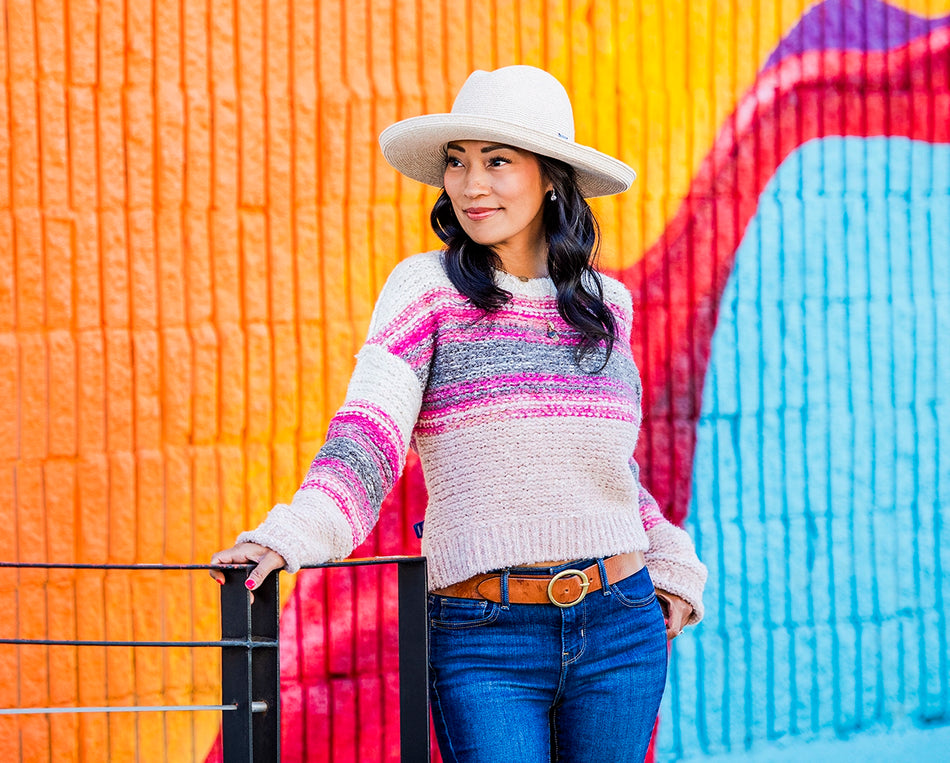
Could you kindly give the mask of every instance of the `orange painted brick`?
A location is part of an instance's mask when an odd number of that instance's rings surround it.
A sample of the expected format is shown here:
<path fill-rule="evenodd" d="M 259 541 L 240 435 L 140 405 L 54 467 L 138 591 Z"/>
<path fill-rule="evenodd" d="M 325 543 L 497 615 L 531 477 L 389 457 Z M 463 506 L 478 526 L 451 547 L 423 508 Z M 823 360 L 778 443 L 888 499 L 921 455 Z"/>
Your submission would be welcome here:
<path fill-rule="evenodd" d="M 319 130 L 320 152 L 331 162 L 340 162 L 342 157 L 346 157 L 348 152 L 347 132 L 340 127 L 346 124 L 347 114 L 346 94 L 338 91 L 322 92 L 319 117 Z M 323 205 L 328 207 L 338 203 L 343 203 L 346 190 L 345 184 L 341 182 L 339 172 L 321 172 L 320 198 Z"/>
<path fill-rule="evenodd" d="M 46 343 L 40 334 L 21 334 L 19 340 L 19 372 L 20 390 L 19 401 L 20 435 L 20 456 L 24 459 L 42 459 L 48 455 L 48 352 Z"/>
<path fill-rule="evenodd" d="M 206 213 L 211 205 L 212 182 L 211 127 L 211 105 L 209 92 L 196 88 L 185 91 L 185 126 L 184 141 L 187 160 L 184 166 L 184 202 L 187 208 L 196 212 Z"/>
<path fill-rule="evenodd" d="M 48 397 L 49 437 L 49 453 L 54 456 L 62 456 L 71 457 L 77 455 L 77 350 L 71 333 L 65 330 L 54 330 L 47 335 L 49 359 L 48 371 L 49 381 Z"/>
<path fill-rule="evenodd" d="M 349 294 L 350 318 L 357 331 L 354 339 L 357 344 L 353 348 L 353 355 L 357 352 L 368 327 L 376 296 L 373 289 L 372 280 L 370 213 L 365 205 L 350 205 L 347 210 L 347 255 Z"/>
<path fill-rule="evenodd" d="M 35 12 L 35 6 L 32 0 L 9 0 L 6 4 L 6 19 L 8 36 L 5 38 L 8 45 L 9 73 L 18 78 L 36 80 L 38 72 L 36 59 Z"/>
<path fill-rule="evenodd" d="M 155 39 L 154 56 L 155 78 L 158 83 L 173 83 L 177 86 L 181 81 L 182 4 L 180 0 L 157 0 L 154 4 L 155 17 L 152 21 Z"/>
<path fill-rule="evenodd" d="M 273 368 L 272 344 L 268 327 L 261 323 L 252 323 L 246 328 L 247 348 L 247 412 L 246 435 L 247 440 L 255 442 L 266 442 L 270 440 L 273 432 L 273 388 L 272 384 Z"/>
<path fill-rule="evenodd" d="M 237 96 L 232 86 L 228 85 L 215 86 L 213 93 L 213 111 L 212 115 L 213 133 L 213 149 L 212 164 L 214 168 L 213 208 L 217 210 L 234 210 L 238 205 L 239 171 L 241 166 L 238 139 Z"/>
<path fill-rule="evenodd" d="M 368 67 L 370 39 L 366 4 L 358 3 L 343 4 L 343 27 L 345 34 L 346 53 L 341 63 L 343 68 L 343 77 L 347 87 L 358 99 L 365 100 L 370 94 Z"/>
<path fill-rule="evenodd" d="M 71 87 L 69 92 L 68 105 L 70 193 L 70 203 L 75 210 L 94 210 L 98 203 L 97 187 L 98 183 L 96 162 L 97 158 L 96 135 L 96 96 L 93 87 Z"/>
<path fill-rule="evenodd" d="M 179 208 L 160 208 L 157 213 L 158 229 L 158 286 L 161 323 L 164 327 L 183 327 L 187 321 L 185 302 L 185 271 L 182 220 Z"/>
<path fill-rule="evenodd" d="M 64 4 L 55 0 L 35 0 L 35 19 L 38 50 L 42 52 L 38 61 L 40 79 L 53 79 L 64 82 L 67 65 L 66 58 L 66 35 L 64 11 Z"/>
<path fill-rule="evenodd" d="M 108 563 L 126 564 L 135 562 L 136 534 L 136 465 L 132 453 L 127 451 L 109 454 L 108 511 L 99 519 L 108 527 Z"/>
<path fill-rule="evenodd" d="M 135 329 L 153 329 L 158 327 L 158 295 L 156 261 L 155 214 L 150 207 L 132 211 L 128 213 L 130 273 L 132 324 Z"/>
<path fill-rule="evenodd" d="M 90 571 L 83 573 L 77 588 L 77 638 L 85 640 L 101 640 L 105 638 L 104 587 L 104 571 Z M 85 706 L 103 706 L 107 704 L 106 647 L 84 647 L 77 669 L 79 704 Z M 79 751 L 84 760 L 94 760 L 101 755 L 101 750 L 108 750 L 108 725 L 106 716 L 99 714 L 83 714 L 80 718 L 80 740 Z"/>
<path fill-rule="evenodd" d="M 274 440 L 281 442 L 293 442 L 300 422 L 300 402 L 298 349 L 296 327 L 290 323 L 278 323 L 272 326 L 273 336 L 274 378 Z"/>
<path fill-rule="evenodd" d="M 85 456 L 102 453 L 106 450 L 106 415 L 105 404 L 106 400 L 105 377 L 105 347 L 101 330 L 79 332 L 77 339 L 77 408 L 76 415 L 78 431 L 77 438 L 77 450 L 80 455 Z"/>
<path fill-rule="evenodd" d="M 248 442 L 245 446 L 245 480 L 244 487 L 246 495 L 247 516 L 244 517 L 245 527 L 253 527 L 263 520 L 275 501 L 272 491 L 272 483 L 271 456 L 269 444 L 262 442 Z"/>
<path fill-rule="evenodd" d="M 189 456 L 184 447 L 171 447 L 164 450 L 164 509 L 158 512 L 164 514 L 164 551 L 161 562 L 171 564 L 188 564 L 192 558 L 194 525 L 191 498 L 192 479 Z"/>
<path fill-rule="evenodd" d="M 131 3 L 126 5 L 128 15 L 126 19 L 126 44 L 125 51 L 127 83 L 132 87 L 149 87 L 153 84 L 154 70 L 154 51 L 155 21 L 152 3 Z"/>
<path fill-rule="evenodd" d="M 326 366 L 326 361 L 320 340 L 323 327 L 320 323 L 300 323 L 300 347 L 299 352 L 300 374 L 300 432 L 299 436 L 301 440 L 318 440 L 324 437 L 325 431 L 320 428 L 320 423 L 323 419 L 326 408 L 326 391 L 324 374 Z"/>
<path fill-rule="evenodd" d="M 85 563 L 105 563 L 109 558 L 109 542 L 110 474 L 109 461 L 105 455 L 96 454 L 82 458 L 77 464 L 76 523 L 77 541 L 76 545 L 77 559 Z"/>
<path fill-rule="evenodd" d="M 186 210 L 183 222 L 185 275 L 185 296 L 187 321 L 190 326 L 210 321 L 213 315 L 213 301 L 209 223 L 207 211 Z"/>
<path fill-rule="evenodd" d="M 19 456 L 20 442 L 19 412 L 17 402 L 19 375 L 19 348 L 15 335 L 5 332 L 0 335 L 0 398 L 2 405 L 0 412 L 0 458 L 4 464 Z"/>
<path fill-rule="evenodd" d="M 39 91 L 40 107 L 40 124 L 42 183 L 43 204 L 47 208 L 67 209 L 69 203 L 69 153 L 67 123 L 66 94 L 63 84 L 60 80 L 45 79 L 40 81 Z"/>
<path fill-rule="evenodd" d="M 219 546 L 220 525 L 219 521 L 220 505 L 220 497 L 218 491 L 218 465 L 216 452 L 212 446 L 200 446 L 193 449 L 191 466 L 192 478 L 192 504 L 194 531 L 194 554 L 191 562 L 204 563 Z M 196 611 L 196 617 L 200 618 L 202 611 L 199 607 Z"/>
<path fill-rule="evenodd" d="M 191 437 L 191 395 L 194 387 L 192 376 L 192 349 L 188 331 L 183 328 L 171 328 L 161 331 L 161 361 L 162 365 L 161 408 L 163 419 L 163 442 L 175 445 L 186 445 Z"/>
<path fill-rule="evenodd" d="M 212 259 L 214 310 L 215 320 L 218 325 L 240 321 L 242 313 L 242 294 L 238 226 L 237 216 L 232 209 L 220 212 L 212 212 Z"/>
<path fill-rule="evenodd" d="M 73 249 L 75 289 L 75 326 L 80 330 L 100 328 L 102 321 L 102 292 L 100 276 L 99 239 L 98 216 L 94 211 L 76 212 L 73 218 L 75 234 Z"/>
<path fill-rule="evenodd" d="M 219 386 L 218 371 L 219 356 L 218 339 L 214 327 L 207 323 L 201 323 L 191 328 L 191 339 L 193 351 L 191 404 L 192 408 L 192 432 L 191 437 L 194 444 L 211 444 L 215 441 L 218 431 L 218 390 Z"/>
<path fill-rule="evenodd" d="M 12 202 L 11 175 L 12 171 L 11 164 L 12 159 L 11 152 L 12 127 L 8 103 L 10 92 L 5 79 L 0 82 L 0 210 L 8 210 Z M 0 34 L 2 34 L 3 22 L 0 18 Z M 4 65 L 0 63 L 0 70 Z"/>
<path fill-rule="evenodd" d="M 61 562 L 74 562 L 77 558 L 77 543 L 75 521 L 77 490 L 76 464 L 72 461 L 49 459 L 44 464 L 44 503 L 46 519 L 47 555 L 50 561 Z M 57 573 L 57 580 L 74 577 L 73 573 Z"/>
<path fill-rule="evenodd" d="M 123 124 L 123 99 L 122 90 L 103 88 L 96 93 L 98 118 L 97 127 L 98 149 L 95 155 L 98 161 L 98 188 L 100 195 L 100 204 L 103 210 L 113 210 L 124 205 L 127 193 L 126 186 L 126 149 Z"/>
<path fill-rule="evenodd" d="M 297 296 L 295 313 L 300 321 L 319 321 L 323 315 L 322 278 L 320 251 L 320 232 L 318 226 L 318 212 L 316 207 L 308 204 L 299 206 L 295 215 L 295 236 L 296 240 L 295 253 L 296 277 L 295 288 Z"/>
<path fill-rule="evenodd" d="M 129 333 L 123 330 L 107 330 L 105 334 L 106 386 L 106 393 L 105 401 L 108 448 L 110 452 L 131 450 L 133 445 L 133 404 L 131 339 Z"/>
<path fill-rule="evenodd" d="M 244 317 L 247 322 L 266 321 L 269 315 L 267 231 L 266 216 L 260 211 L 242 210 L 240 214 L 242 265 L 241 276 L 243 296 L 243 307 Z"/>
<path fill-rule="evenodd" d="M 136 453 L 136 512 L 135 521 L 136 543 L 136 562 L 149 564 L 162 562 L 165 532 L 164 467 L 162 452 L 155 450 L 141 450 Z"/>
<path fill-rule="evenodd" d="M 274 502 L 287 501 L 294 495 L 301 481 L 303 474 L 298 468 L 297 448 L 295 443 L 287 442 L 274 443 L 272 450 L 272 470 L 273 498 Z"/>
<path fill-rule="evenodd" d="M 239 533 L 249 526 L 245 510 L 248 500 L 245 491 L 245 461 L 243 448 L 238 445 L 222 445 L 217 448 L 219 467 L 218 483 L 220 487 L 221 505 L 220 542 L 225 546 L 232 544 Z"/>
<path fill-rule="evenodd" d="M 47 214 L 44 227 L 45 261 L 44 271 L 46 275 L 45 284 L 46 305 L 45 322 L 46 327 L 67 329 L 72 326 L 74 316 L 72 250 L 73 229 L 71 221 L 67 218 L 56 218 Z"/>
<path fill-rule="evenodd" d="M 347 190 L 350 206 L 365 205 L 371 196 L 372 191 L 373 165 L 378 149 L 376 137 L 372 128 L 373 109 L 369 99 L 351 99 L 348 104 L 348 121 L 350 128 L 348 136 L 349 146 L 348 150 L 349 166 Z"/>
<path fill-rule="evenodd" d="M 218 333 L 220 352 L 220 368 L 219 373 L 220 385 L 219 402 L 220 406 L 219 423 L 221 441 L 231 443 L 240 441 L 243 437 L 246 418 L 245 406 L 246 400 L 245 336 L 239 325 L 233 324 L 226 324 L 218 327 Z"/>
<path fill-rule="evenodd" d="M 40 202 L 39 140 L 36 97 L 36 88 L 32 81 L 13 80 L 10 95 L 11 99 L 10 110 L 12 125 L 11 133 L 13 198 L 14 205 L 20 209 L 37 207 Z"/>
<path fill-rule="evenodd" d="M 124 93 L 125 109 L 124 131 L 127 159 L 125 170 L 129 205 L 134 210 L 145 208 L 151 209 L 155 199 L 154 148 L 154 102 L 150 85 L 127 88 Z"/>
<path fill-rule="evenodd" d="M 42 466 L 37 461 L 18 463 L 16 469 L 16 505 L 17 509 L 16 534 L 17 562 L 48 562 L 47 554 L 45 518 L 41 509 L 44 505 L 43 480 Z"/>
<path fill-rule="evenodd" d="M 125 63 L 126 5 L 124 0 L 101 0 L 98 4 L 100 18 L 109 19 L 110 23 L 99 24 L 98 35 L 97 81 L 101 89 L 118 88 L 125 82 Z"/>
<path fill-rule="evenodd" d="M 67 5 L 68 21 L 67 33 L 70 41 L 68 66 L 70 82 L 75 85 L 93 86 L 97 84 L 97 65 L 96 54 L 98 45 L 97 34 L 97 3 L 93 0 L 72 0 Z"/>
<path fill-rule="evenodd" d="M 130 326 L 130 299 L 129 286 L 130 282 L 125 213 L 120 210 L 103 210 L 100 217 L 100 249 L 102 260 L 102 280 L 103 322 L 105 326 L 116 329 Z"/>
<path fill-rule="evenodd" d="M 341 4 L 322 2 L 318 4 L 318 15 L 317 24 L 318 36 L 315 48 L 318 55 L 318 83 L 323 93 L 331 90 L 338 89 L 343 75 L 343 48 L 344 36 L 339 32 L 343 29 L 341 14 Z M 402 15 L 397 11 L 396 16 L 401 19 Z"/>
<path fill-rule="evenodd" d="M 182 0 L 174 5 L 181 8 L 183 24 L 182 41 L 184 52 L 184 63 L 182 79 L 186 91 L 193 92 L 206 89 L 210 62 L 208 45 L 209 29 L 209 14 L 208 3 L 203 0 Z"/>
<path fill-rule="evenodd" d="M 268 214 L 269 246 L 268 288 L 270 308 L 270 317 L 273 322 L 290 322 L 294 320 L 296 304 L 296 286 L 294 264 L 294 251 L 291 207 L 272 207 L 272 211 Z"/>
<path fill-rule="evenodd" d="M 42 225 L 39 212 L 36 208 L 16 209 L 14 215 L 17 304 L 16 313 L 18 327 L 22 329 L 40 329 L 45 323 L 45 278 L 42 245 Z"/>
<path fill-rule="evenodd" d="M 56 752 L 57 759 L 67 763 L 80 761 L 79 752 L 79 735 L 80 719 L 78 714 L 66 713 L 51 715 L 49 722 L 49 729 L 51 749 Z M 51 655 L 51 661 L 56 663 L 50 666 L 52 671 L 69 669 L 67 664 L 59 664 L 64 661 L 57 653 L 63 650 L 52 650 Z M 64 704 L 68 706 L 72 703 L 68 701 Z"/>
<path fill-rule="evenodd" d="M 160 373 L 159 340 L 157 332 L 149 330 L 133 332 L 132 337 L 134 385 L 134 426 L 136 450 L 161 447 L 162 437 L 161 384 Z"/>
<path fill-rule="evenodd" d="M 186 170 L 184 147 L 184 104 L 178 78 L 167 80 L 162 79 L 157 92 L 157 134 L 158 163 L 156 168 L 158 175 L 158 192 L 157 203 L 159 207 L 179 208 L 184 202 L 184 174 Z"/>

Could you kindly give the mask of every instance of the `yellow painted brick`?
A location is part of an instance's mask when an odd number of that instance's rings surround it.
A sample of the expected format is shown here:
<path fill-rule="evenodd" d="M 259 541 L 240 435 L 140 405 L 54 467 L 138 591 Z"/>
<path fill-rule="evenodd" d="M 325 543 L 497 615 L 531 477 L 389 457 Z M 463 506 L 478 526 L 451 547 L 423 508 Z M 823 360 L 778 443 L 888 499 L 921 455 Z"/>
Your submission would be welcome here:
<path fill-rule="evenodd" d="M 78 454 L 77 439 L 77 398 L 78 394 L 77 373 L 77 349 L 71 332 L 61 329 L 47 333 L 49 359 L 48 364 L 49 389 L 48 394 L 49 440 L 49 452 L 51 456 L 72 457 Z"/>
<path fill-rule="evenodd" d="M 240 214 L 241 236 L 241 273 L 244 318 L 247 322 L 264 321 L 269 317 L 267 229 L 266 216 L 259 210 L 242 210 Z"/>
<path fill-rule="evenodd" d="M 110 452 L 127 451 L 132 450 L 133 416 L 132 354 L 131 338 L 127 330 L 110 330 L 105 331 L 106 388 L 107 394 L 105 398 L 106 408 L 107 444 Z"/>
<path fill-rule="evenodd" d="M 192 442 L 196 444 L 212 444 L 217 438 L 219 401 L 218 397 L 219 381 L 218 373 L 219 363 L 219 351 L 217 334 L 213 326 L 207 323 L 200 323 L 191 327 L 191 337 L 193 356 L 193 393 L 191 398 L 192 412 Z"/>
<path fill-rule="evenodd" d="M 161 563 L 163 557 L 165 532 L 164 458 L 161 451 L 148 449 L 137 451 L 135 455 L 136 469 L 136 508 L 135 523 L 136 545 L 136 563 Z"/>
<path fill-rule="evenodd" d="M 162 440 L 160 359 L 159 338 L 157 332 L 150 330 L 139 330 L 132 333 L 133 372 L 134 396 L 135 446 L 136 450 L 159 448 Z"/>
<path fill-rule="evenodd" d="M 77 470 L 77 500 L 76 513 L 78 525 L 77 557 L 80 562 L 101 564 L 107 562 L 109 555 L 110 464 L 106 456 L 101 454 L 85 455 L 79 462 Z"/>
<path fill-rule="evenodd" d="M 130 451 L 113 452 L 109 456 L 109 503 L 107 516 L 102 519 L 108 524 L 109 563 L 126 564 L 135 562 L 136 526 L 136 483 L 135 460 Z"/>
<path fill-rule="evenodd" d="M 239 325 L 231 323 L 218 326 L 218 334 L 220 357 L 220 416 L 219 425 L 220 437 L 223 442 L 230 443 L 240 441 L 244 434 L 246 415 L 245 407 L 246 397 L 246 354 L 244 333 Z"/>

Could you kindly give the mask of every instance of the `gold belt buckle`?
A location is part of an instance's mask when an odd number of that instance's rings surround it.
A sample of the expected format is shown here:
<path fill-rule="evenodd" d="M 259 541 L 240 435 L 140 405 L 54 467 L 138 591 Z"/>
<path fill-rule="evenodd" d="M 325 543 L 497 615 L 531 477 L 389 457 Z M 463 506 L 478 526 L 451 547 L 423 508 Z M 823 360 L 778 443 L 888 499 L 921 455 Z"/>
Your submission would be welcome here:
<path fill-rule="evenodd" d="M 586 597 L 590 584 L 590 580 L 584 571 L 573 569 L 568 569 L 560 572 L 552 577 L 547 587 L 547 595 L 552 604 L 560 608 L 570 608 L 580 603 Z M 581 590 L 580 594 L 576 600 L 564 603 L 558 601 L 554 598 L 553 591 L 554 584 L 560 579 L 569 576 L 576 576 L 580 578 L 581 582 Z"/>

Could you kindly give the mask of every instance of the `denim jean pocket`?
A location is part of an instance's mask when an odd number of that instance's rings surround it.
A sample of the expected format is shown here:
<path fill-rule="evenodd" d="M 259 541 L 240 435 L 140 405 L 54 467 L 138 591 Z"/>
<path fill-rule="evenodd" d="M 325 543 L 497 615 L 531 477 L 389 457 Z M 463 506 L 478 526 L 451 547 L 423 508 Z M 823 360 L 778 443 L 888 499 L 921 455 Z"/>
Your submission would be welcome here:
<path fill-rule="evenodd" d="M 654 587 L 646 569 L 644 568 L 633 575 L 609 586 L 612 594 L 616 596 L 616 601 L 629 608 L 644 608 L 650 606 L 657 599 Z"/>
<path fill-rule="evenodd" d="M 429 606 L 429 620 L 431 627 L 447 630 L 459 630 L 480 627 L 494 622 L 499 616 L 500 606 L 494 602 L 489 601 L 437 596 L 431 596 Z"/>

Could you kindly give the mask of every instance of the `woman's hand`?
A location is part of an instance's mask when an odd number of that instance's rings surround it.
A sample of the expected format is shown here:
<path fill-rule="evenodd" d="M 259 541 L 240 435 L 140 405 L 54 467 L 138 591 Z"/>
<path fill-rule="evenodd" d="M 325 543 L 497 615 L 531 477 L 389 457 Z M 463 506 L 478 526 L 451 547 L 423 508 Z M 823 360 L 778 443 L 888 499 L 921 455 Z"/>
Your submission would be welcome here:
<path fill-rule="evenodd" d="M 248 590 L 252 591 L 258 587 L 268 574 L 284 567 L 286 563 L 284 557 L 274 550 L 256 543 L 244 542 L 235 545 L 229 549 L 217 552 L 211 557 L 211 564 L 221 565 L 232 564 L 239 564 L 251 562 L 256 563 L 256 567 L 251 571 L 245 584 Z M 210 570 L 211 577 L 221 584 L 225 583 L 223 571 L 218 570 Z"/>
<path fill-rule="evenodd" d="M 664 613 L 664 617 L 667 629 L 667 639 L 671 640 L 680 634 L 693 611 L 693 607 L 681 597 L 657 588 L 656 593 Z"/>

